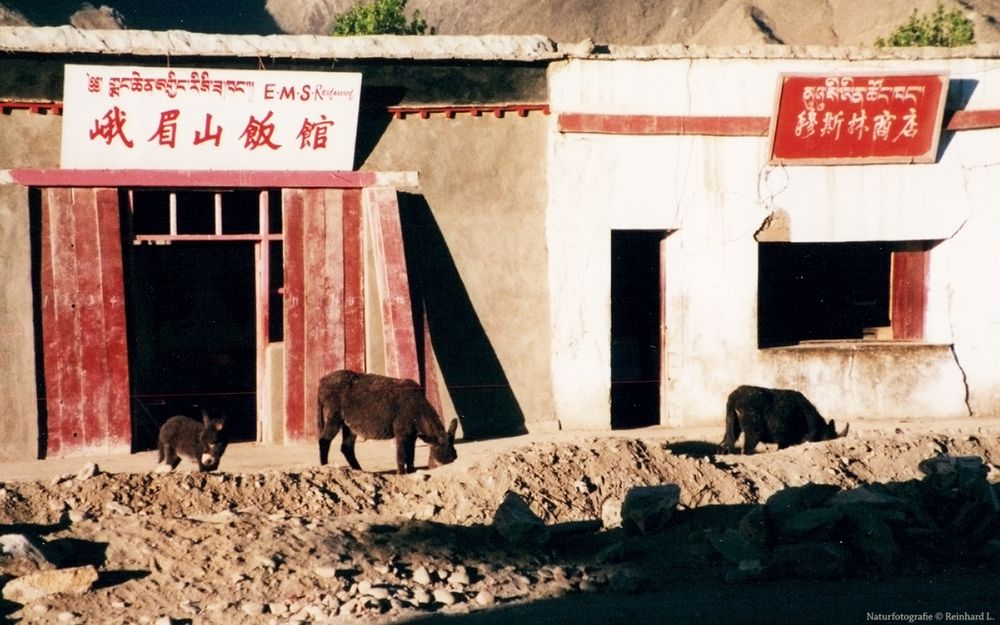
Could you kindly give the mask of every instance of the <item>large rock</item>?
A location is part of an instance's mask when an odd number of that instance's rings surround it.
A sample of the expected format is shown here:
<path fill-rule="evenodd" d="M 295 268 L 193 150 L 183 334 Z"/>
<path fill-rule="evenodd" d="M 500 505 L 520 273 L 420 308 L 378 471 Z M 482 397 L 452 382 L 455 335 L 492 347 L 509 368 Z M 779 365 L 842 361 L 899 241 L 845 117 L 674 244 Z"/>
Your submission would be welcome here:
<path fill-rule="evenodd" d="M 825 542 L 827 543 L 801 543 L 789 545 L 781 545 L 774 550 L 767 566 L 770 576 L 777 577 L 797 577 L 813 579 L 830 579 L 842 577 L 846 572 L 848 556 L 846 549 L 841 544 Z"/>
<path fill-rule="evenodd" d="M 8 534 L 0 536 L 0 576 L 18 577 L 36 572 L 55 568 L 55 566 L 43 552 L 44 544 L 40 539 L 34 539 L 22 534 Z"/>
<path fill-rule="evenodd" d="M 3 597 L 8 600 L 24 604 L 52 595 L 63 594 L 83 594 L 89 591 L 94 583 L 98 578 L 98 573 L 92 565 L 42 571 L 22 576 L 10 581 L 3 587 Z"/>
<path fill-rule="evenodd" d="M 737 564 L 745 561 L 760 560 L 768 554 L 762 545 L 751 542 L 741 533 L 733 529 L 726 529 L 721 531 L 707 531 L 706 535 L 714 549 L 728 561 Z"/>
<path fill-rule="evenodd" d="M 504 539 L 512 544 L 527 545 L 541 545 L 548 541 L 550 534 L 543 520 L 534 513 L 522 497 L 516 493 L 508 490 L 503 501 L 495 512 L 493 526 Z"/>
<path fill-rule="evenodd" d="M 822 506 L 828 502 L 834 495 L 840 491 L 840 487 L 835 485 L 809 483 L 804 485 L 795 487 L 788 487 L 776 492 L 767 499 L 764 505 L 769 515 L 775 519 L 791 516 L 805 510 Z"/>
<path fill-rule="evenodd" d="M 890 527 L 881 517 L 877 510 L 862 506 L 850 506 L 845 508 L 845 515 L 852 529 L 847 539 L 851 547 L 863 554 L 866 559 L 884 570 L 888 568 L 899 554 L 899 550 Z"/>
<path fill-rule="evenodd" d="M 664 528 L 672 516 L 678 505 L 681 491 L 679 486 L 674 484 L 632 488 L 626 494 L 622 507 L 622 527 L 627 531 L 634 533 L 650 533 Z"/>
<path fill-rule="evenodd" d="M 741 518 L 738 525 L 738 530 L 743 537 L 754 544 L 765 546 L 770 544 L 773 538 L 772 521 L 764 506 L 758 504 L 751 509 L 748 513 Z"/>

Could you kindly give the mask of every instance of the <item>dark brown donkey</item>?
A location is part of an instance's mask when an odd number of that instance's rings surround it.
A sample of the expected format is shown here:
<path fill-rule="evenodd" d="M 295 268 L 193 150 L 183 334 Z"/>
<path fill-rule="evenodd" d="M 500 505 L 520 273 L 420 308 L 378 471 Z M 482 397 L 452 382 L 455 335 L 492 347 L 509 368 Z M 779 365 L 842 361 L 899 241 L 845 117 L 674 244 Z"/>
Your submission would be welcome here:
<path fill-rule="evenodd" d="M 453 420 L 446 431 L 439 416 L 427 400 L 421 387 L 415 381 L 344 370 L 339 370 L 324 376 L 320 381 L 318 389 L 318 415 L 320 464 L 327 465 L 332 439 L 343 429 L 341 451 L 352 469 L 360 469 L 354 450 L 356 439 L 395 439 L 398 474 L 414 472 L 415 439 L 419 438 L 430 445 L 429 468 L 453 462 L 457 456 L 454 446 L 457 420 Z"/>

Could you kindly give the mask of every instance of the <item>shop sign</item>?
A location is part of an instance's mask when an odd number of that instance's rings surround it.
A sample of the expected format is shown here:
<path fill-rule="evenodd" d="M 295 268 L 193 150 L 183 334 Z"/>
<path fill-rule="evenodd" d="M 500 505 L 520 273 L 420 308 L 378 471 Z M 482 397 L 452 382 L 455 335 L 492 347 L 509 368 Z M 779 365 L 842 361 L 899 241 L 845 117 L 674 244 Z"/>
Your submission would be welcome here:
<path fill-rule="evenodd" d="M 773 164 L 857 164 L 880 163 L 929 163 L 935 161 L 949 79 L 946 73 L 917 74 L 780 75 L 775 110 L 771 120 L 769 162 Z"/>
<path fill-rule="evenodd" d="M 65 70 L 61 165 L 65 169 L 126 169 L 346 171 L 353 170 L 361 81 L 360 73 L 201 69 L 67 65 Z"/>

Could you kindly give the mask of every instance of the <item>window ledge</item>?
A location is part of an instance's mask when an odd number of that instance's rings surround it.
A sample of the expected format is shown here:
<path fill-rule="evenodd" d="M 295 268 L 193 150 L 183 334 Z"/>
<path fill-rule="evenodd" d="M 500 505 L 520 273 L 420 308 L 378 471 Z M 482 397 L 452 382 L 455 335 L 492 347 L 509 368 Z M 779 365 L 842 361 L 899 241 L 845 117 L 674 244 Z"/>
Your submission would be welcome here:
<path fill-rule="evenodd" d="M 914 349 L 949 349 L 953 346 L 949 343 L 930 342 L 919 340 L 887 340 L 859 339 L 857 340 L 825 340 L 805 341 L 795 345 L 763 348 L 759 351 L 788 351 L 827 350 L 831 349 L 838 350 Z"/>

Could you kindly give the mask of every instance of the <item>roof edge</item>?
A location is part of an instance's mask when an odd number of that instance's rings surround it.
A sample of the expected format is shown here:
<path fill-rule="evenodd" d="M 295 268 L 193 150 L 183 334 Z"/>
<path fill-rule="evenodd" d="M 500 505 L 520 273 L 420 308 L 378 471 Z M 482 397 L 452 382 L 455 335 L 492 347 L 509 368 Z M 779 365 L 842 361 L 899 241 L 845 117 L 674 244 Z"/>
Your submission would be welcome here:
<path fill-rule="evenodd" d="M 359 59 L 454 60 L 500 60 L 530 62 L 551 60 L 564 57 L 550 38 L 539 35 L 508 36 L 504 35 L 470 36 L 411 36 L 389 35 L 340 37 L 312 35 L 229 35 L 196 33 L 179 30 L 157 31 L 131 30 L 82 30 L 69 26 L 47 27 L 0 26 L 0 53 L 83 54 L 188 57 L 244 57 L 306 59 Z"/>

